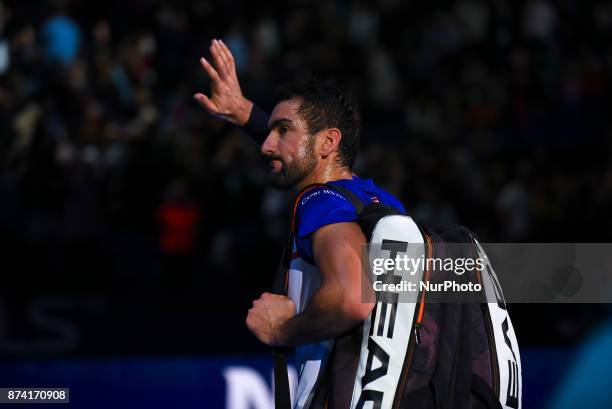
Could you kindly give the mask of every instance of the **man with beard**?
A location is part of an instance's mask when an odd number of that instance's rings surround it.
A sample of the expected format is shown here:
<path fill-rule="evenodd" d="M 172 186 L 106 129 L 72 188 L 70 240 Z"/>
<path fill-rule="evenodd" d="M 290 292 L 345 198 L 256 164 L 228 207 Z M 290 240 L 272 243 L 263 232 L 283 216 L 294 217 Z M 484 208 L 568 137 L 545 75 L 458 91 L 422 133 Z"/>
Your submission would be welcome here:
<path fill-rule="evenodd" d="M 242 94 L 237 77 L 232 54 L 221 41 L 213 40 L 211 46 L 212 64 L 202 57 L 201 64 L 211 81 L 211 98 L 199 92 L 193 96 L 209 113 L 239 126 L 243 126 L 261 142 L 261 152 L 269 160 L 269 182 L 276 188 L 301 190 L 294 213 L 294 232 L 287 296 L 263 293 L 248 312 L 246 324 L 261 342 L 273 346 L 296 346 L 296 359 L 300 375 L 295 403 L 296 408 L 311 407 L 314 391 L 335 338 L 345 334 L 368 317 L 373 307 L 373 303 L 362 303 L 360 251 L 366 240 L 357 222 L 356 210 L 350 201 L 336 191 L 319 185 L 308 188 L 309 185 L 326 183 L 348 189 L 365 202 L 380 202 L 405 212 L 398 200 L 375 185 L 372 180 L 359 178 L 351 170 L 357 154 L 360 129 L 360 116 L 350 97 L 332 83 L 313 80 L 301 85 L 290 87 L 281 96 L 269 117 Z M 352 392 L 352 379 L 333 389 L 333 401 L 329 407 L 348 407 Z"/>

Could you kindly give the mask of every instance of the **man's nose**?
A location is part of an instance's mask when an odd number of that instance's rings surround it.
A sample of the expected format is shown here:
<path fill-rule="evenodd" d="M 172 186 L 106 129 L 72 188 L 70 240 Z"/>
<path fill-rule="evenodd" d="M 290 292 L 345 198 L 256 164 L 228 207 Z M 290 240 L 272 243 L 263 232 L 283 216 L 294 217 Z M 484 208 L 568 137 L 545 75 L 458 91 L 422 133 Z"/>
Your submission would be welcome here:
<path fill-rule="evenodd" d="M 270 132 L 262 144 L 260 150 L 262 154 L 266 156 L 270 156 L 274 154 L 275 150 L 274 148 L 275 146 L 273 133 L 271 132 Z"/>

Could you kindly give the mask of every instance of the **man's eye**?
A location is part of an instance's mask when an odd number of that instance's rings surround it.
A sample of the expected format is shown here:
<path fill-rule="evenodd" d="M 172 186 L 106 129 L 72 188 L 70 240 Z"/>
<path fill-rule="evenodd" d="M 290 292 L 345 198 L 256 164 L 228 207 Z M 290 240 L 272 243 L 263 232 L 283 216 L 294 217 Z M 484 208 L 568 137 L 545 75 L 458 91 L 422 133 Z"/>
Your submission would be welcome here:
<path fill-rule="evenodd" d="M 288 128 L 286 127 L 280 127 L 279 130 L 279 134 L 283 135 L 284 134 L 288 131 Z"/>

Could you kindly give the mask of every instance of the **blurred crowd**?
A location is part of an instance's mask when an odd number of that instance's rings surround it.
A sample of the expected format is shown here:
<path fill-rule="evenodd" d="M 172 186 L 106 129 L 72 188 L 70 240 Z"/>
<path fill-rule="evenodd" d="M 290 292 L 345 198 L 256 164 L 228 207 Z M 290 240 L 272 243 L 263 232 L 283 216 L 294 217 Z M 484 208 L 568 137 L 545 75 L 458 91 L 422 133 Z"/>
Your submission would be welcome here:
<path fill-rule="evenodd" d="M 562 0 L 478 0 L 423 2 L 385 0 L 252 2 L 232 0 L 196 1 L 129 0 L 105 2 L 52 0 L 41 2 L 0 0 L 0 236 L 6 265 L 18 278 L 77 283 L 95 286 L 122 282 L 207 285 L 230 278 L 248 295 L 255 295 L 270 282 L 285 233 L 290 194 L 268 189 L 257 145 L 237 128 L 210 117 L 191 99 L 194 92 L 208 92 L 208 81 L 197 60 L 207 54 L 211 39 L 221 37 L 234 54 L 244 93 L 265 109 L 273 108 L 272 90 L 279 82 L 316 75 L 337 77 L 351 87 L 360 102 L 364 120 L 362 148 L 355 171 L 401 197 L 411 215 L 421 221 L 438 224 L 459 222 L 476 231 L 484 241 L 607 241 L 612 233 L 612 126 L 608 119 L 612 73 L 612 4 L 602 1 Z"/>

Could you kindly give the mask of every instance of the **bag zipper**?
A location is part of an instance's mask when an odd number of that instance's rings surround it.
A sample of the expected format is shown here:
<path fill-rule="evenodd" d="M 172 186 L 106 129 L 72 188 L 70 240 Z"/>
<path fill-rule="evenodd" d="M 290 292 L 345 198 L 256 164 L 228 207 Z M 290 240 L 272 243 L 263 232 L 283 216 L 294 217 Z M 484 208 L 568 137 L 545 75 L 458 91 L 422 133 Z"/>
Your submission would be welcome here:
<path fill-rule="evenodd" d="M 415 327 L 419 329 L 419 339 L 420 337 L 420 330 L 424 316 L 424 311 L 426 303 L 426 295 L 427 291 L 423 290 L 421 294 L 421 298 L 419 302 L 419 306 L 417 318 L 416 322 Z M 424 236 L 426 244 L 426 260 L 428 259 L 432 258 L 433 252 L 433 241 L 430 235 L 426 233 Z M 431 273 L 430 269 L 427 269 L 428 265 L 427 260 L 426 262 L 424 278 L 425 283 L 429 281 Z"/>
<path fill-rule="evenodd" d="M 405 389 L 412 360 L 415 348 L 421 341 L 421 336 L 420 332 L 424 315 L 424 311 L 426 298 L 426 291 L 424 290 L 421 294 L 420 300 L 415 311 L 416 320 L 413 333 L 411 334 L 404 363 L 400 377 L 400 382 L 396 390 L 392 406 L 392 409 L 398 409 Z M 433 248 L 431 236 L 425 232 L 424 236 L 426 244 L 426 248 L 427 258 L 431 258 L 433 252 Z M 424 279 L 428 282 L 431 271 L 426 268 L 425 270 Z"/>

